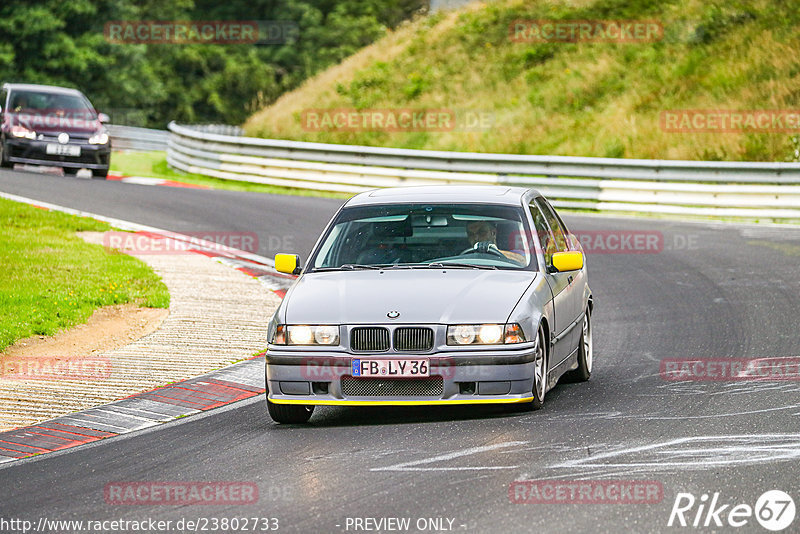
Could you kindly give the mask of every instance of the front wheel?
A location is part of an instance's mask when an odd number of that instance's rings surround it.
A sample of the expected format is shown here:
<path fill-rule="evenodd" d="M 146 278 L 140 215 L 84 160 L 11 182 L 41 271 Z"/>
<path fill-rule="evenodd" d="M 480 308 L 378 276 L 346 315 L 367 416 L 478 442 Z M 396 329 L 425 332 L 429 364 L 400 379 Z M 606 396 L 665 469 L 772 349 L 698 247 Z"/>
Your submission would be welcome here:
<path fill-rule="evenodd" d="M 7 160 L 7 148 L 4 143 L 0 139 L 0 167 L 5 168 L 13 168 L 14 164 Z"/>
<path fill-rule="evenodd" d="M 534 373 L 532 389 L 533 400 L 529 403 L 522 403 L 515 405 L 522 410 L 538 410 L 542 408 L 546 391 L 547 383 L 547 352 L 543 328 L 540 326 L 538 330 L 534 358 Z"/>
<path fill-rule="evenodd" d="M 268 399 L 266 399 L 269 415 L 276 423 L 291 424 L 300 424 L 308 422 L 314 410 L 314 405 L 275 404 Z"/>
<path fill-rule="evenodd" d="M 110 168 L 106 167 L 105 168 L 97 169 L 93 169 L 92 172 L 92 178 L 95 179 L 99 179 L 103 180 L 107 179 L 108 171 L 109 173 L 109 169 Z"/>
<path fill-rule="evenodd" d="M 565 377 L 569 382 L 583 382 L 588 381 L 591 375 L 593 363 L 593 348 L 592 337 L 591 316 L 588 307 L 584 315 L 581 335 L 578 347 L 578 368 L 566 374 Z"/>

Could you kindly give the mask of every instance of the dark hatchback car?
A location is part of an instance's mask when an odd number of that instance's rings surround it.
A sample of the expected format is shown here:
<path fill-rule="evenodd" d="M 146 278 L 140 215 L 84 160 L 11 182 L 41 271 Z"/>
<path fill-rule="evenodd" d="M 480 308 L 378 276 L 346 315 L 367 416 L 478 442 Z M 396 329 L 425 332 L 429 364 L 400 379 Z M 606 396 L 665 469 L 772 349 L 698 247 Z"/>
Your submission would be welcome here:
<path fill-rule="evenodd" d="M 106 179 L 109 170 L 111 143 L 107 130 L 103 124 L 108 120 L 108 116 L 97 112 L 87 98 L 78 90 L 51 86 L 7 83 L 0 88 L 0 167 L 11 167 L 15 164 L 29 164 L 62 167 L 65 174 L 75 174 L 81 169 L 89 169 L 95 178 Z"/>

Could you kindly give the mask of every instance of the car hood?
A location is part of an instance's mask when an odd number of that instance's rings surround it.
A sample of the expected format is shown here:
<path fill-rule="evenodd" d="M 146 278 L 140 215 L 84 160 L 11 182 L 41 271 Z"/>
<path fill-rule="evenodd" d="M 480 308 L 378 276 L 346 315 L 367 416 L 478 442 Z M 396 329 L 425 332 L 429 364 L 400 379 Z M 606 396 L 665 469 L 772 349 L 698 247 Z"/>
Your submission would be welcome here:
<path fill-rule="evenodd" d="M 527 288 L 534 280 L 538 273 L 529 271 L 454 269 L 389 269 L 382 271 L 374 270 L 307 273 L 300 278 L 287 295 L 285 304 L 286 322 L 290 324 L 369 324 L 390 322 L 386 314 L 392 310 L 401 313 L 392 323 L 437 323 L 444 324 L 504 322 Z"/>

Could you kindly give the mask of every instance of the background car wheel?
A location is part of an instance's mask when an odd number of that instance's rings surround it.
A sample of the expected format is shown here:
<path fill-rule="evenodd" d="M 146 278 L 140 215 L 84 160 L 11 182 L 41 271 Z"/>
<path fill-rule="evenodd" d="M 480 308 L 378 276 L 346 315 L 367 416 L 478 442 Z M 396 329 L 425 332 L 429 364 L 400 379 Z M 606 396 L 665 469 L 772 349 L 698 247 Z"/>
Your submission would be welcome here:
<path fill-rule="evenodd" d="M 288 424 L 297 423 L 306 423 L 310 418 L 314 410 L 314 406 L 289 404 L 289 405 L 278 404 L 272 403 L 267 397 L 267 405 L 270 416 L 275 422 Z"/>
<path fill-rule="evenodd" d="M 107 177 L 109 170 L 108 166 L 105 168 L 92 170 L 92 178 L 95 179 L 100 179 L 105 180 Z"/>
<path fill-rule="evenodd" d="M 543 328 L 540 325 L 537 336 L 537 342 L 534 360 L 534 377 L 532 390 L 533 396 L 533 401 L 529 403 L 521 403 L 516 405 L 518 409 L 525 411 L 532 410 L 539 410 L 543 405 L 546 388 L 547 364 L 547 352 Z"/>
<path fill-rule="evenodd" d="M 81 169 L 71 168 L 63 168 L 64 177 L 65 176 L 76 176 L 78 172 Z"/>
<path fill-rule="evenodd" d="M 6 157 L 7 151 L 4 144 L 0 140 L 0 167 L 5 168 L 11 168 L 15 165 L 8 161 Z"/>
<path fill-rule="evenodd" d="M 565 379 L 570 382 L 583 382 L 589 380 L 592 371 L 593 359 L 593 345 L 592 340 L 591 317 L 588 307 L 584 315 L 584 317 L 578 349 L 578 368 L 564 375 Z"/>

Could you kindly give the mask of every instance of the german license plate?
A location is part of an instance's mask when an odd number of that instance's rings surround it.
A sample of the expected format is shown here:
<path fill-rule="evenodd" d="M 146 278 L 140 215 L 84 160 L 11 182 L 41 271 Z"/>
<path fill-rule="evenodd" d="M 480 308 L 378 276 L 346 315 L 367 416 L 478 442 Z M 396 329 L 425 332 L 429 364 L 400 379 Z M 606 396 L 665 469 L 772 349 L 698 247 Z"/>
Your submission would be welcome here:
<path fill-rule="evenodd" d="M 46 144 L 46 153 L 50 155 L 60 155 L 78 157 L 81 153 L 81 147 L 74 145 L 51 144 Z"/>
<path fill-rule="evenodd" d="M 378 359 L 352 359 L 352 376 L 368 378 L 372 377 L 389 378 L 402 378 L 425 377 L 429 376 L 429 359 L 404 359 L 400 360 Z"/>

